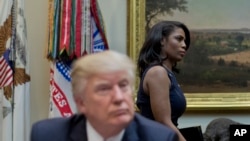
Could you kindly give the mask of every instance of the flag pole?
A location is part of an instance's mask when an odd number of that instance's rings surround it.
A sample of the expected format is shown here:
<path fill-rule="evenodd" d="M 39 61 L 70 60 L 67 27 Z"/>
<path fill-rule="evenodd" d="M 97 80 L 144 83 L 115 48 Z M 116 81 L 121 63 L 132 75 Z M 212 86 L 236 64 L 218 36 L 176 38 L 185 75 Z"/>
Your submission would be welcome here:
<path fill-rule="evenodd" d="M 14 79 L 15 73 L 15 69 L 16 53 L 16 48 L 15 44 L 16 40 L 16 27 L 17 9 L 17 2 L 18 1 L 14 0 L 13 1 L 11 12 L 12 17 L 11 30 L 11 36 L 10 53 L 10 65 L 13 72 L 12 76 L 13 76 L 12 88 L 11 103 L 11 114 L 12 112 L 11 121 L 11 135 L 12 141 L 14 141 L 14 114 L 15 98 L 15 77 Z"/>

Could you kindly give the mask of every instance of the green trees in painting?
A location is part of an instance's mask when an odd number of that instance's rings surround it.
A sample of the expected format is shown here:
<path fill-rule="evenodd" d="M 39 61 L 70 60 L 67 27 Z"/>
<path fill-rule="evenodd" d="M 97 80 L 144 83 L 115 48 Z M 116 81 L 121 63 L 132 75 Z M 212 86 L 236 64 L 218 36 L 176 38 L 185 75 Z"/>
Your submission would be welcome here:
<path fill-rule="evenodd" d="M 172 17 L 174 9 L 175 10 L 179 10 L 181 12 L 187 12 L 187 0 L 146 0 L 146 31 L 148 31 L 150 22 L 158 15 L 160 14 L 171 15 Z"/>
<path fill-rule="evenodd" d="M 187 53 L 182 62 L 178 63 L 180 70 L 180 74 L 176 75 L 184 91 L 189 92 L 199 91 L 200 92 L 207 92 L 207 89 L 201 90 L 202 86 L 209 87 L 211 92 L 222 92 L 243 91 L 249 91 L 250 84 L 248 84 L 250 76 L 250 63 L 249 59 L 250 51 L 250 30 L 243 30 L 245 31 L 235 29 L 231 30 L 215 30 L 212 29 L 208 30 L 191 30 L 191 45 Z M 192 86 L 199 86 L 196 91 Z M 192 87 L 192 89 L 189 88 Z"/>

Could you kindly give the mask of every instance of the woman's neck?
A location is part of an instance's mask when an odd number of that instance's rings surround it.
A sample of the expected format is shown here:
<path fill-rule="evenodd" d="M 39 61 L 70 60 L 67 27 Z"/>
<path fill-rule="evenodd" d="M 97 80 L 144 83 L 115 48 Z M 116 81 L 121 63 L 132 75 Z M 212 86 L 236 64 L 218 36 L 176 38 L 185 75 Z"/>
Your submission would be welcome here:
<path fill-rule="evenodd" d="M 162 63 L 163 67 L 164 67 L 169 70 L 172 71 L 173 65 L 169 62 L 166 61 Z"/>

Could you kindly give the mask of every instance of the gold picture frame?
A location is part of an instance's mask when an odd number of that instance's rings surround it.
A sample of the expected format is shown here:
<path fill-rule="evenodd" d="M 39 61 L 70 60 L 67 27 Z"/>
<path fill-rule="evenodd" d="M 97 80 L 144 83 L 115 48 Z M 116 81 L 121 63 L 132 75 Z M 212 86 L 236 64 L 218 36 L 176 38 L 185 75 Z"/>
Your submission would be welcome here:
<path fill-rule="evenodd" d="M 185 94 L 187 101 L 187 111 L 191 112 L 210 111 L 232 111 L 236 112 L 241 111 L 241 112 L 246 111 L 250 111 L 250 92 L 246 92 L 241 93 L 187 93 Z M 145 0 L 128 0 L 127 3 L 127 53 L 135 62 L 138 55 L 139 50 L 144 40 L 145 30 Z M 138 79 L 137 81 L 137 86 L 138 84 Z"/>

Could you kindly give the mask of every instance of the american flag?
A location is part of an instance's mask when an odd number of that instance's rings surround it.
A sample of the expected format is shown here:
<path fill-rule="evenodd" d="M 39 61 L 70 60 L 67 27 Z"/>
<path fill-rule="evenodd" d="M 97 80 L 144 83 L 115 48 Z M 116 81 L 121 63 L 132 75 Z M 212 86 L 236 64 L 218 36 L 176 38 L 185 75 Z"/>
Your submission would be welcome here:
<path fill-rule="evenodd" d="M 8 48 L 0 58 L 0 88 L 7 86 L 12 84 L 13 80 L 13 70 L 12 70 L 10 65 L 9 62 L 9 57 L 10 51 Z"/>

